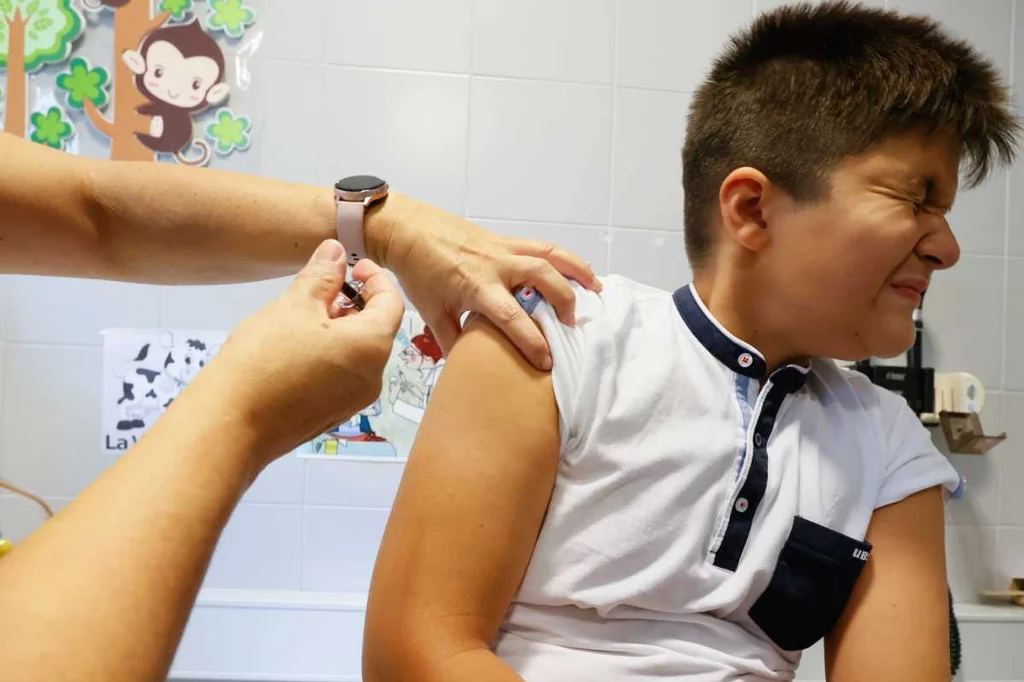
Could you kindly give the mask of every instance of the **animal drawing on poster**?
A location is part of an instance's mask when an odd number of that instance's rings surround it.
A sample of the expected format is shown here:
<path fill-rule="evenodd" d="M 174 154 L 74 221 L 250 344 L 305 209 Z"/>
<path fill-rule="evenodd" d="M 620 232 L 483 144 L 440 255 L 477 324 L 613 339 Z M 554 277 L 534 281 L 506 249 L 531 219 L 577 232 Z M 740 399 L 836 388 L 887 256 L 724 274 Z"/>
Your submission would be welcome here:
<path fill-rule="evenodd" d="M 398 355 L 399 362 L 389 380 L 389 397 L 393 413 L 409 421 L 420 424 L 439 374 L 443 366 L 443 351 L 429 326 L 424 326 L 423 331 L 409 339 L 403 333 L 398 338 L 403 347 Z"/>
<path fill-rule="evenodd" d="M 136 88 L 149 101 L 137 108 L 137 113 L 150 117 L 148 133 L 135 132 L 136 138 L 145 146 L 154 152 L 171 154 L 182 164 L 203 166 L 209 161 L 211 153 L 209 145 L 205 140 L 194 140 L 193 117 L 208 107 L 226 101 L 231 87 L 224 82 L 225 60 L 222 50 L 215 40 L 203 30 L 197 19 L 188 23 L 161 27 L 146 35 L 137 51 L 129 50 L 124 53 L 123 61 L 134 74 Z M 188 160 L 184 151 L 193 145 L 200 149 L 200 157 Z"/>
<path fill-rule="evenodd" d="M 186 340 L 185 347 L 176 354 L 174 349 L 169 350 L 163 364 L 163 370 L 161 376 L 161 394 L 168 397 L 162 408 L 166 409 L 180 393 L 212 359 L 213 355 L 212 347 L 206 342 L 199 339 L 190 338 Z"/>
<path fill-rule="evenodd" d="M 161 373 L 159 369 L 155 369 L 153 360 L 155 356 L 151 343 L 145 343 L 138 351 L 132 360 L 119 366 L 115 371 L 122 382 L 122 395 L 117 401 L 119 417 L 116 427 L 119 432 L 131 432 L 146 429 L 161 411 L 156 382 Z"/>
<path fill-rule="evenodd" d="M 119 417 L 116 426 L 117 431 L 133 435 L 150 428 L 157 418 L 166 410 L 182 391 L 210 361 L 215 353 L 215 347 L 207 341 L 196 338 L 186 338 L 182 346 L 175 346 L 173 333 L 162 332 L 158 347 L 152 342 L 143 343 L 132 360 L 120 363 L 114 370 L 122 385 L 121 395 L 117 402 Z"/>
<path fill-rule="evenodd" d="M 371 419 L 382 416 L 382 405 L 379 399 L 342 424 L 328 431 L 312 443 L 313 452 L 319 454 L 353 456 L 392 457 L 396 455 L 396 450 L 390 442 L 375 431 Z"/>

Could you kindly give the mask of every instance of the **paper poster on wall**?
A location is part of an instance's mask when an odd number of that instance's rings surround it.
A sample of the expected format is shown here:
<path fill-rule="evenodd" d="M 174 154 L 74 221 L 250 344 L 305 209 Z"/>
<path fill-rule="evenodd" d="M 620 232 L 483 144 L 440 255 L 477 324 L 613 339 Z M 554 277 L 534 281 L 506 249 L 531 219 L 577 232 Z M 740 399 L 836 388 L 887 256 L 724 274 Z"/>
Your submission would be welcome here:
<path fill-rule="evenodd" d="M 243 0 L 159 0 L 0 0 L 0 69 L 6 73 L 3 91 L 3 130 L 64 151 L 72 151 L 68 141 L 85 128 L 108 149 L 99 156 L 116 160 L 161 161 L 200 166 L 249 150 L 252 137 L 252 119 L 229 102 L 234 91 L 247 89 L 249 72 L 246 61 L 259 41 L 258 33 L 254 40 L 242 42 L 257 23 L 257 13 Z M 75 53 L 88 33 L 111 33 L 113 49 L 107 58 L 95 64 Z M 33 93 L 55 93 L 60 100 L 42 108 Z M 97 21 L 109 15 L 113 21 Z"/>
<path fill-rule="evenodd" d="M 420 422 L 444 363 L 439 345 L 430 330 L 415 311 L 406 313 L 394 343 L 391 356 L 386 366 L 382 383 L 382 394 L 374 403 L 345 423 L 340 425 L 301 447 L 298 451 L 299 457 L 366 457 L 405 458 L 409 454 Z"/>
<path fill-rule="evenodd" d="M 110 329 L 103 332 L 103 450 L 109 453 L 124 453 L 149 430 L 181 392 L 215 356 L 227 338 L 229 332 L 219 330 L 147 329 Z M 441 349 L 432 332 L 415 311 L 407 311 L 398 332 L 382 380 L 382 393 L 374 403 L 295 450 L 298 457 L 406 458 L 410 452 L 416 433 L 444 364 Z"/>
<path fill-rule="evenodd" d="M 136 443 L 151 427 L 183 390 L 217 353 L 227 336 L 225 332 L 204 330 L 138 329 L 111 329 L 103 332 L 103 449 L 108 452 L 123 452 Z"/>

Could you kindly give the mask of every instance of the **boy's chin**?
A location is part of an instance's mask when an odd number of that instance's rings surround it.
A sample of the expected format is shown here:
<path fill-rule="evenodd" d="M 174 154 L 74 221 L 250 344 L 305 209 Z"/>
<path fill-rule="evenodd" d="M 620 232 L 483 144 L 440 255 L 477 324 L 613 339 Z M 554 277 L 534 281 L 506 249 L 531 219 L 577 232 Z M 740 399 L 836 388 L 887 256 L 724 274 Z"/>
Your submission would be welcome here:
<path fill-rule="evenodd" d="M 868 345 L 869 357 L 884 358 L 894 358 L 902 355 L 913 346 L 915 335 L 915 329 L 911 320 L 905 323 L 890 325 L 883 329 L 878 330 L 874 335 L 870 336 Z"/>
<path fill-rule="evenodd" d="M 879 325 L 869 329 L 863 330 L 858 334 L 856 342 L 839 344 L 842 348 L 833 348 L 831 353 L 818 353 L 820 355 L 842 361 L 855 362 L 875 358 L 888 359 L 903 355 L 914 343 L 915 331 L 912 321 L 905 321 L 886 320 L 889 324 Z"/>

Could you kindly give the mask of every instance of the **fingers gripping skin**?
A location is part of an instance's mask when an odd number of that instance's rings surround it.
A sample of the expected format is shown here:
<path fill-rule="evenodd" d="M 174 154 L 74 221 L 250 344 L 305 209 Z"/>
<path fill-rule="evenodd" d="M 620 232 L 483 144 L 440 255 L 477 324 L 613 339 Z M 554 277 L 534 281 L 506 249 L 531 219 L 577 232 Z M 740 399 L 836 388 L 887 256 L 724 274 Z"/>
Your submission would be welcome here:
<path fill-rule="evenodd" d="M 513 240 L 508 243 L 511 251 L 517 255 L 529 257 L 549 264 L 553 270 L 568 279 L 576 281 L 589 290 L 600 292 L 602 287 L 599 279 L 590 265 L 577 256 L 553 243 L 525 240 Z M 551 298 L 550 294 L 541 289 L 542 293 Z M 531 283 L 540 289 L 536 281 Z M 561 318 L 562 311 L 556 306 Z M 545 270 L 545 274 L 550 274 L 550 270 Z"/>
<path fill-rule="evenodd" d="M 387 261 L 397 274 L 410 299 L 433 330 L 446 355 L 462 330 L 457 320 L 467 311 L 482 314 L 500 329 L 536 368 L 545 370 L 551 367 L 550 351 L 543 335 L 519 309 L 512 291 L 521 286 L 534 287 L 548 299 L 564 323 L 573 325 L 575 298 L 567 280 L 575 280 L 589 290 L 600 291 L 601 285 L 592 268 L 580 258 L 552 244 L 535 241 L 509 239 L 489 232 L 461 218 L 429 206 L 417 204 L 410 211 L 389 222 Z"/>

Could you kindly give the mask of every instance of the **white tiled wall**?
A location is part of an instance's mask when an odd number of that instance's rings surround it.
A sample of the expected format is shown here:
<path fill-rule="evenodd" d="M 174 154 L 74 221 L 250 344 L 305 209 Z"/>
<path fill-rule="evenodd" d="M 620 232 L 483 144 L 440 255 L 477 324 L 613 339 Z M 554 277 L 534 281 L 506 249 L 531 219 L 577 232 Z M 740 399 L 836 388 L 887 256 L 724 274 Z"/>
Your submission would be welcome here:
<path fill-rule="evenodd" d="M 613 272 L 671 289 L 690 277 L 683 246 L 679 153 L 690 94 L 728 34 L 775 0 L 248 0 L 261 12 L 262 29 L 248 65 L 251 81 L 241 94 L 259 124 L 252 150 L 236 166 L 277 178 L 326 184 L 349 172 L 385 174 L 397 189 L 443 206 L 506 235 L 554 240 L 584 256 L 602 273 Z M 0 474 L 63 505 L 113 461 L 99 452 L 100 329 L 109 326 L 229 327 L 280 291 L 286 280 L 238 286 L 183 288 L 0 277 L 0 425 Z M 1015 170 L 962 197 L 953 217 L 966 254 L 959 268 L 939 276 L 926 304 L 927 361 L 942 370 L 967 370 L 983 378 L 992 394 L 982 419 L 989 430 L 1009 429 L 1011 439 L 986 457 L 953 456 L 970 481 L 967 499 L 950 505 L 950 560 L 957 596 L 970 600 L 981 588 L 1002 587 L 1010 573 L 1024 576 L 1024 365 L 1024 223 L 1017 205 L 1024 193 L 1024 173 Z M 233 517 L 211 567 L 207 586 L 362 591 L 401 471 L 401 465 L 285 460 L 267 469 Z M 891 4 L 932 13 L 991 55 L 1011 80 L 1021 78 L 1024 49 L 1015 49 L 1013 35 L 1024 36 L 1024 4 L 1019 0 L 890 0 Z M 19 541 L 42 519 L 32 505 L 0 495 L 0 529 Z"/>

